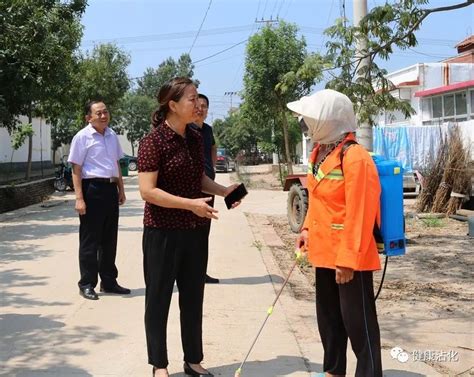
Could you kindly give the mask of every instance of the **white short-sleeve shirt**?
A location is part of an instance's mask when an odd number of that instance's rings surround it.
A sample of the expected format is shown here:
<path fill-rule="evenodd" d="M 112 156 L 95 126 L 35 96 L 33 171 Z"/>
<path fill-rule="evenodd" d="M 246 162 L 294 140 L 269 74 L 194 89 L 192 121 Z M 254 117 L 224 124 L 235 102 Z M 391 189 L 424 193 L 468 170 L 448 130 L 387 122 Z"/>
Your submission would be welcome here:
<path fill-rule="evenodd" d="M 78 165 L 82 167 L 82 178 L 110 178 L 119 176 L 118 166 L 117 162 L 124 155 L 116 133 L 108 127 L 105 129 L 104 136 L 94 129 L 90 123 L 88 125 L 77 133 L 74 137 L 72 141 L 69 155 L 68 162 Z"/>

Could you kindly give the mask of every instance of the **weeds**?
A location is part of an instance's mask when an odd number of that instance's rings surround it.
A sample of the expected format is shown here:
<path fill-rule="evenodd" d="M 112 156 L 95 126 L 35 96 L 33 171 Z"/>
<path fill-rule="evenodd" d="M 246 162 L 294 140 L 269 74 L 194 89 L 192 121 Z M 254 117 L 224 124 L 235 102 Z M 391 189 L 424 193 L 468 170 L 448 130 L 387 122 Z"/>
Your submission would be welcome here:
<path fill-rule="evenodd" d="M 260 251 L 262 250 L 263 245 L 259 240 L 255 240 L 252 244 L 252 246 L 256 248 Z"/>
<path fill-rule="evenodd" d="M 446 225 L 444 221 L 442 219 L 433 217 L 422 218 L 421 220 L 426 227 L 443 227 Z"/>

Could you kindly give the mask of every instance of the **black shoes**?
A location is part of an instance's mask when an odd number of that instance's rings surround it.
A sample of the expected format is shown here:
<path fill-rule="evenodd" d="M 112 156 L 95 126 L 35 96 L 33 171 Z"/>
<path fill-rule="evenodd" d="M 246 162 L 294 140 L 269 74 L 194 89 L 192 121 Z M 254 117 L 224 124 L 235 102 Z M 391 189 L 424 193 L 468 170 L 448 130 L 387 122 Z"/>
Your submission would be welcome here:
<path fill-rule="evenodd" d="M 208 373 L 202 374 L 192 369 L 188 362 L 185 361 L 183 365 L 184 371 L 185 374 L 191 376 L 198 376 L 196 377 L 203 376 L 207 376 L 214 377 L 214 375 L 208 371 L 205 371 Z"/>
<path fill-rule="evenodd" d="M 107 293 L 120 294 L 124 295 L 132 293 L 131 292 L 131 290 L 127 288 L 125 288 L 116 283 L 114 286 L 108 287 L 104 287 L 102 283 L 100 285 L 100 292 Z"/>
<path fill-rule="evenodd" d="M 210 277 L 210 276 L 206 274 L 205 283 L 212 284 L 217 284 L 219 283 L 219 279 L 217 278 Z"/>
<path fill-rule="evenodd" d="M 95 291 L 92 287 L 87 287 L 85 288 L 80 288 L 80 295 L 85 298 L 91 300 L 98 300 L 99 298 Z"/>

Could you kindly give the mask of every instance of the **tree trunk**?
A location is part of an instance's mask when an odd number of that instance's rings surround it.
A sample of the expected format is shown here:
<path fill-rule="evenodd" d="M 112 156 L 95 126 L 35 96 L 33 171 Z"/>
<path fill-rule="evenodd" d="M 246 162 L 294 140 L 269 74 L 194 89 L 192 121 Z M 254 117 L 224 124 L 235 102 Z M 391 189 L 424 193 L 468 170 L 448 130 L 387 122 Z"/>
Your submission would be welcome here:
<path fill-rule="evenodd" d="M 282 117 L 282 124 L 284 140 L 285 148 L 285 156 L 287 164 L 288 174 L 292 175 L 293 174 L 291 154 L 290 151 L 289 139 L 288 130 L 288 124 L 285 112 L 285 110 L 281 111 Z"/>
<path fill-rule="evenodd" d="M 132 140 L 131 142 L 132 156 L 135 156 L 134 147 L 134 143 Z"/>
<path fill-rule="evenodd" d="M 33 140 L 33 136 L 31 133 L 28 138 L 28 156 L 26 174 L 25 176 L 26 180 L 29 180 L 31 175 L 32 157 L 32 148 Z M 31 125 L 32 123 L 32 116 L 31 105 L 28 111 L 28 120 Z"/>

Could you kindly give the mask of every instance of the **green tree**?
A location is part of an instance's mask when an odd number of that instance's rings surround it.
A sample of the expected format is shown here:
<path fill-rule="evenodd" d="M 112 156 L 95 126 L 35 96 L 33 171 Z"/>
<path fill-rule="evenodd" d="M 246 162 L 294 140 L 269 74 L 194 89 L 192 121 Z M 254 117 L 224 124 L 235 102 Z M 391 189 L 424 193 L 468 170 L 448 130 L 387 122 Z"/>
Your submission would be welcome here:
<path fill-rule="evenodd" d="M 100 99 L 104 101 L 113 114 L 113 110 L 117 108 L 122 98 L 127 92 L 130 87 L 130 81 L 126 72 L 127 68 L 130 63 L 130 57 L 118 47 L 112 44 L 103 44 L 95 47 L 91 53 L 81 57 L 79 61 L 76 79 L 78 90 L 79 107 L 82 114 L 84 105 L 88 100 L 95 99 Z"/>
<path fill-rule="evenodd" d="M 174 77 L 178 76 L 192 78 L 194 74 L 193 70 L 194 68 L 189 54 L 182 54 L 177 61 L 170 57 L 164 61 L 155 69 L 148 67 L 142 77 L 137 80 L 137 94 L 147 96 L 151 98 L 155 98 L 161 86 Z M 195 80 L 197 86 L 200 81 Z"/>
<path fill-rule="evenodd" d="M 245 102 L 244 117 L 254 124 L 269 131 L 274 124 L 281 127 L 284 141 L 284 153 L 289 174 L 292 174 L 292 163 L 286 103 L 295 100 L 308 93 L 311 87 L 320 76 L 322 66 L 318 69 L 316 64 L 309 66 L 306 70 L 302 70 L 307 55 L 305 38 L 298 39 L 296 26 L 281 21 L 276 29 L 270 26 L 265 27 L 258 33 L 251 37 L 247 46 L 247 52 L 245 64 L 244 85 L 243 97 Z M 308 70 L 313 73 L 307 76 Z"/>
<path fill-rule="evenodd" d="M 213 124 L 213 129 L 216 142 L 219 147 L 223 147 L 230 151 L 231 155 L 235 156 L 240 152 L 250 153 L 256 151 L 258 142 L 261 138 L 258 134 L 258 130 L 251 121 L 251 120 L 245 117 L 245 112 L 240 110 L 233 112 L 223 120 L 219 119 L 215 120 Z"/>
<path fill-rule="evenodd" d="M 135 147 L 138 141 L 150 131 L 152 113 L 156 107 L 155 101 L 146 96 L 140 95 L 133 93 L 128 93 L 122 100 L 120 107 L 118 123 L 126 135 L 127 139 L 130 141 L 132 149 L 132 154 L 135 155 Z"/>
<path fill-rule="evenodd" d="M 415 33 L 421 26 L 424 19 L 433 13 L 448 11 L 465 7 L 473 4 L 474 0 L 470 0 L 457 4 L 435 8 L 422 8 L 429 0 L 402 0 L 391 3 L 387 2 L 383 5 L 373 8 L 367 16 L 358 25 L 346 26 L 346 20 L 339 19 L 335 25 L 327 29 L 325 33 L 332 38 L 327 44 L 328 50 L 328 59 L 334 62 L 335 77 L 327 83 L 327 87 L 337 90 L 347 95 L 354 103 L 359 122 L 369 124 L 368 128 L 361 128 L 359 133 L 364 144 L 368 148 L 372 149 L 372 133 L 371 128 L 374 124 L 377 116 L 383 111 L 389 111 L 400 110 L 407 118 L 414 112 L 409 103 L 395 98 L 389 92 L 396 87 L 386 77 L 387 71 L 380 67 L 378 62 L 382 62 L 389 59 L 395 48 L 403 50 L 416 46 L 418 42 Z M 364 40 L 367 47 L 357 51 L 355 46 L 358 40 Z"/>
<path fill-rule="evenodd" d="M 78 56 L 74 65 L 72 85 L 69 90 L 69 102 L 61 107 L 48 106 L 48 112 L 52 121 L 53 152 L 62 144 L 70 143 L 75 133 L 84 126 L 85 121 L 83 110 L 85 105 L 89 100 L 100 99 L 106 103 L 112 115 L 111 126 L 120 131 L 117 121 L 119 117 L 120 102 L 130 87 L 130 82 L 126 71 L 130 61 L 129 56 L 115 45 L 109 44 L 95 46 L 92 52 Z"/>
<path fill-rule="evenodd" d="M 11 132 L 17 127 L 19 115 L 26 115 L 30 124 L 33 116 L 41 111 L 39 106 L 51 100 L 60 103 L 65 99 L 70 82 L 73 53 L 78 46 L 82 35 L 82 28 L 80 24 L 80 19 L 86 7 L 86 0 L 76 0 L 65 2 L 57 0 L 44 1 L 36 0 L 5 0 L 0 3 L 1 22 L 0 27 L 0 89 L 0 126 L 5 127 Z M 30 177 L 32 150 L 32 135 L 28 136 L 29 144 L 28 160 L 26 178 Z"/>

